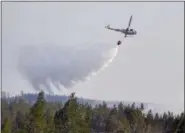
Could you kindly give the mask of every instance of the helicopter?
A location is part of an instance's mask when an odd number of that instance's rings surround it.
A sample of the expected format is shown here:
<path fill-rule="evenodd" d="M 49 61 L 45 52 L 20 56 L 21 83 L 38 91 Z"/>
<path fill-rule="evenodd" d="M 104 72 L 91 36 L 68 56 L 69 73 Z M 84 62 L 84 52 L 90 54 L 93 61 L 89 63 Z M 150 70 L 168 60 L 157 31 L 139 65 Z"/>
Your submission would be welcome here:
<path fill-rule="evenodd" d="M 108 25 L 104 28 L 108 28 L 107 29 L 119 32 L 123 33 L 125 36 L 124 36 L 126 39 L 127 35 L 136 35 L 137 33 L 138 32 L 134 29 L 131 29 L 130 27 L 132 20 L 132 15 L 131 15 L 129 20 L 128 27 L 125 29 L 119 29 L 111 28 L 110 25 Z"/>

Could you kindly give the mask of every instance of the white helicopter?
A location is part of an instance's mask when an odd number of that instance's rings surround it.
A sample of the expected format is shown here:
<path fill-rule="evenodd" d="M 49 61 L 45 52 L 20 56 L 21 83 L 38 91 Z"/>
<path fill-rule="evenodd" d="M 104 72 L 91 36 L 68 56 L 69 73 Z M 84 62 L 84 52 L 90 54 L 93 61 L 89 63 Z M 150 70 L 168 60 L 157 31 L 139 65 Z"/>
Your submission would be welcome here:
<path fill-rule="evenodd" d="M 110 25 L 109 25 L 104 28 L 110 29 L 108 30 L 112 30 L 123 33 L 124 34 L 126 35 L 124 36 L 126 39 L 127 35 L 136 35 L 137 33 L 137 31 L 133 29 L 130 29 L 130 27 L 132 19 L 132 15 L 131 14 L 128 26 L 126 29 L 115 29 L 110 27 Z"/>

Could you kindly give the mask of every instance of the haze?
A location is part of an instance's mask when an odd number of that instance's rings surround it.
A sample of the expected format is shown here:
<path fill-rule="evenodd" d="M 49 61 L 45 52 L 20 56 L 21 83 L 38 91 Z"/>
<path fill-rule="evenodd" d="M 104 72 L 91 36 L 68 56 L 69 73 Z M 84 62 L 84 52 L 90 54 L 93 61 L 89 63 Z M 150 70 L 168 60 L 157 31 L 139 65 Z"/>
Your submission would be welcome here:
<path fill-rule="evenodd" d="M 18 93 L 22 90 L 30 93 L 33 89 L 19 73 L 17 70 L 17 57 L 20 47 L 28 45 L 41 45 L 46 44 L 76 45 L 73 47 L 78 47 L 78 44 L 106 42 L 112 43 L 115 46 L 118 40 L 123 40 L 122 44 L 119 49 L 117 56 L 109 67 L 87 82 L 77 84 L 71 89 L 76 92 L 78 96 L 86 97 L 94 99 L 111 100 L 141 101 L 162 104 L 169 104 L 174 107 L 183 108 L 184 104 L 184 14 L 183 3 L 175 3 L 149 2 L 127 3 L 125 2 L 119 3 L 63 3 L 48 3 L 3 3 L 3 36 L 2 40 L 3 46 L 3 89 L 12 93 Z M 137 36 L 124 39 L 122 34 L 106 30 L 104 27 L 109 24 L 113 27 L 118 28 L 126 28 L 129 18 L 132 13 L 133 19 L 131 27 L 137 30 Z"/>

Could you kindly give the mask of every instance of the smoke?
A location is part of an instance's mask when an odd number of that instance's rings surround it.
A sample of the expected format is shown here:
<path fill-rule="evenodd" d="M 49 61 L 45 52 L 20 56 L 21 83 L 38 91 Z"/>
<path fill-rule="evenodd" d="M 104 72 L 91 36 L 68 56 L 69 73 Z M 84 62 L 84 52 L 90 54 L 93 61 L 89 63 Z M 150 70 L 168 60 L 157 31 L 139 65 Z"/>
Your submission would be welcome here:
<path fill-rule="evenodd" d="M 26 80 L 27 79 L 34 89 L 38 91 L 43 90 L 50 93 L 55 93 L 55 90 L 60 91 L 64 89 L 69 89 L 79 82 L 83 82 L 90 79 L 90 77 L 105 69 L 112 62 L 118 51 L 118 47 L 113 44 L 102 43 L 98 44 L 89 44 L 70 46 L 51 45 L 37 46 L 27 46 L 22 48 L 20 52 L 18 66 L 19 70 Z"/>

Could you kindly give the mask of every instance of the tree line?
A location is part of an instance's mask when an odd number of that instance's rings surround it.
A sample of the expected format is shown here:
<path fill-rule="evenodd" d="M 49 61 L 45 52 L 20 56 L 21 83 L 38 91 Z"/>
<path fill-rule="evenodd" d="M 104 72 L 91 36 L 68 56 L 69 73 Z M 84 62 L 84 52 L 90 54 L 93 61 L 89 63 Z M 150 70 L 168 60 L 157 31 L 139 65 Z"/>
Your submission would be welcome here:
<path fill-rule="evenodd" d="M 136 107 L 134 102 L 132 105 L 125 105 L 121 102 L 116 106 L 108 107 L 106 102 L 101 103 L 103 104 L 98 104 L 94 107 L 89 103 L 84 104 L 77 102 L 77 97 L 75 97 L 75 93 L 72 93 L 69 98 L 65 103 L 59 102 L 48 102 L 46 101 L 44 92 L 40 92 L 35 103 L 31 104 L 22 98 L 15 99 L 10 102 L 6 99 L 1 99 L 1 132 L 4 133 L 185 133 L 184 116 L 184 111 L 180 114 L 175 116 L 172 112 L 166 112 L 160 116 L 158 113 L 154 114 L 149 109 L 148 113 L 143 113 L 144 108 L 145 108 L 143 103 L 140 107 Z"/>

